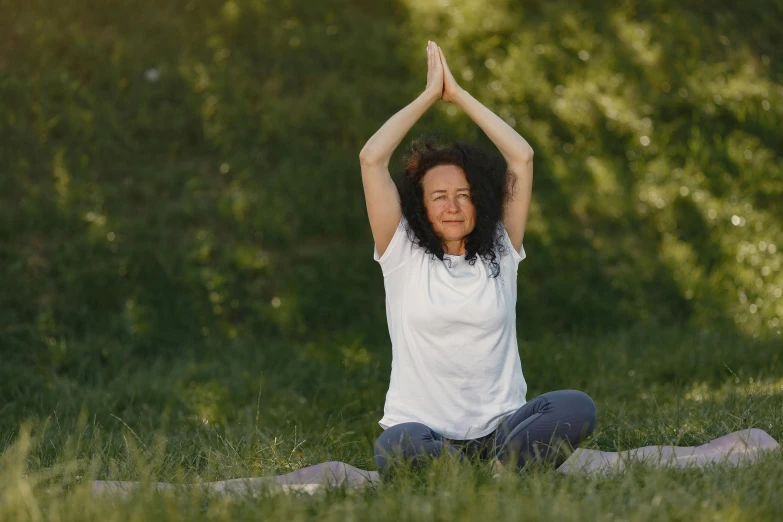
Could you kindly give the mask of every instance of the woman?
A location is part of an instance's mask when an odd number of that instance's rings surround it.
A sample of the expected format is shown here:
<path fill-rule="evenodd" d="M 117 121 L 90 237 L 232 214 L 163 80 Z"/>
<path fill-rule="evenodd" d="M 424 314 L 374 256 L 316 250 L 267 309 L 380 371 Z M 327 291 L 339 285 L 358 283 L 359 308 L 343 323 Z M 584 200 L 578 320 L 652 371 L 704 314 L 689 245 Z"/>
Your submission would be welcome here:
<path fill-rule="evenodd" d="M 518 263 L 526 257 L 522 244 L 532 189 L 533 150 L 526 140 L 457 84 L 438 45 L 429 41 L 427 85 L 423 93 L 384 124 L 363 147 L 360 158 L 368 215 L 375 244 L 374 258 L 381 266 L 385 283 L 387 319 L 393 350 L 391 377 L 381 427 L 385 430 L 375 442 L 374 455 L 379 472 L 384 475 L 395 456 L 417 464 L 447 451 L 462 460 L 471 456 L 491 461 L 494 469 L 546 461 L 559 465 L 567 455 L 563 448 L 575 448 L 595 428 L 596 406 L 587 394 L 572 390 L 550 392 L 526 402 L 526 389 L 516 339 L 515 313 Z M 426 141 L 415 142 L 403 173 L 396 185 L 387 170 L 392 153 L 422 114 L 439 99 L 460 106 L 499 148 L 507 167 L 476 147 L 460 143 L 445 148 Z"/>

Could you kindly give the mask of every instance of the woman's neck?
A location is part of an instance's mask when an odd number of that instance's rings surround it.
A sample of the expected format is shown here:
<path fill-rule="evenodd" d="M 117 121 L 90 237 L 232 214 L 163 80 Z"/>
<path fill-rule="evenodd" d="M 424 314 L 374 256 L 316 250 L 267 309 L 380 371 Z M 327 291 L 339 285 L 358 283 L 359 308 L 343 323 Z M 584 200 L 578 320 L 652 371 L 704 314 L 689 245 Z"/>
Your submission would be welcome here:
<path fill-rule="evenodd" d="M 460 256 L 466 253 L 465 246 L 465 239 L 449 241 L 444 241 L 443 246 L 445 254 L 456 256 Z"/>

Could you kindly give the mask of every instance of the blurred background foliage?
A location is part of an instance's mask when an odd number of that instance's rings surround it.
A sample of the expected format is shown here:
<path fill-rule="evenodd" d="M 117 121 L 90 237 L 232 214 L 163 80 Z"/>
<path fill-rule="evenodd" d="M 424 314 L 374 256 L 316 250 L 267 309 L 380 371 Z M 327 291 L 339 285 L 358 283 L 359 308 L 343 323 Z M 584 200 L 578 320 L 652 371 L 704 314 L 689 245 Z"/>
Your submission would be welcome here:
<path fill-rule="evenodd" d="M 383 122 L 422 91 L 426 74 L 425 41 L 437 40 L 463 86 L 517 129 L 536 150 L 534 195 L 519 280 L 518 333 L 524 340 L 562 333 L 610 331 L 639 324 L 738 330 L 747 336 L 780 339 L 783 317 L 783 161 L 783 4 L 778 0 L 752 2 L 638 1 L 611 2 L 471 0 L 160 0 L 71 2 L 0 0 L 0 159 L 0 342 L 4 358 L 87 383 L 135 361 L 205 350 L 239 338 L 261 351 L 275 338 L 313 361 L 330 361 L 349 370 L 390 361 L 381 271 L 374 261 L 358 162 L 358 150 Z M 493 146 L 455 106 L 440 103 L 408 135 L 432 131 Z M 227 391 L 207 388 L 201 394 L 217 400 Z"/>

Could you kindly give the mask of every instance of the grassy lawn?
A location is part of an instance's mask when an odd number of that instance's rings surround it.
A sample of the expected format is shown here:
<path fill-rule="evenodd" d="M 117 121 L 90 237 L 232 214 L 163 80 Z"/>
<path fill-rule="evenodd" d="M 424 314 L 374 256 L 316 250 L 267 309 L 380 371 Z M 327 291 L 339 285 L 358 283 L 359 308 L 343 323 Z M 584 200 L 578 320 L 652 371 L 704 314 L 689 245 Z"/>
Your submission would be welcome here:
<path fill-rule="evenodd" d="M 134 2 L 10 2 L 0 18 L 0 377 L 0 521 L 316 519 L 776 520 L 783 514 L 783 452 L 767 455 L 752 467 L 675 470 L 634 466 L 619 476 L 564 476 L 547 469 L 492 478 L 487 466 L 443 461 L 401 475 L 374 490 L 219 498 L 195 489 L 162 495 L 140 489 L 131 499 L 91 498 L 90 479 L 189 483 L 281 474 L 333 459 L 371 470 L 391 364 L 380 270 L 374 261 L 357 155 L 370 135 L 424 88 L 424 41 L 434 39 L 442 46 L 461 85 L 522 133 L 536 151 L 534 195 L 524 243 L 529 256 L 520 268 L 517 325 L 529 399 L 551 390 L 574 388 L 588 392 L 598 406 L 598 427 L 584 447 L 614 452 L 646 445 L 698 445 L 739 429 L 758 427 L 783 442 L 783 160 L 783 48 L 780 36 L 781 0 L 738 2 L 497 2 L 425 0 L 141 0 Z M 490 147 L 489 139 L 457 107 L 443 103 L 430 110 L 408 136 L 434 131 Z M 402 147 L 391 165 L 402 165 Z"/>
<path fill-rule="evenodd" d="M 0 520 L 228 520 L 261 518 L 351 520 L 443 519 L 652 520 L 774 520 L 782 510 L 783 465 L 780 452 L 769 454 L 754 466 L 739 469 L 720 465 L 710 469 L 668 470 L 636 465 L 617 477 L 567 476 L 548 470 L 506 475 L 494 481 L 486 465 L 439 460 L 419 471 L 404 473 L 374 490 L 358 491 L 332 487 L 313 496 L 303 493 L 221 498 L 195 489 L 165 495 L 143 490 L 126 499 L 92 498 L 88 483 L 91 478 L 188 483 L 284 473 L 328 460 L 340 460 L 364 469 L 376 469 L 371 456 L 388 380 L 389 347 L 366 345 L 361 338 L 326 338 L 303 345 L 244 341 L 189 349 L 172 358 L 90 361 L 54 372 L 11 361 L 0 368 L 8 397 L 0 408 L 2 463 L 0 467 Z M 651 444 L 697 445 L 736 430 L 757 426 L 783 441 L 783 386 L 780 343 L 712 332 L 639 328 L 600 337 L 554 337 L 519 344 L 530 397 L 551 389 L 580 388 L 592 396 L 598 406 L 599 424 L 584 447 L 615 451 Z"/>

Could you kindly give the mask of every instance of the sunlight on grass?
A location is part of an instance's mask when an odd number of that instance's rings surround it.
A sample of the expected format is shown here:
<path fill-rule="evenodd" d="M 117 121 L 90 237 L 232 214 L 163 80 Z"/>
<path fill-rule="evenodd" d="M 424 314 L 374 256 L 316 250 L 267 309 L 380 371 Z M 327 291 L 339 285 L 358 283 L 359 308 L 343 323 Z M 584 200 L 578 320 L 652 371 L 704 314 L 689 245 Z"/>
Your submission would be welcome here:
<path fill-rule="evenodd" d="M 735 513 L 758 514 L 763 519 L 783 508 L 775 485 L 783 478 L 780 455 L 769 455 L 751 467 L 737 469 L 720 465 L 705 470 L 661 470 L 642 464 L 630 466 L 623 474 L 603 477 L 566 476 L 542 469 L 518 475 L 508 468 L 494 480 L 486 462 L 459 463 L 447 455 L 418 470 L 403 466 L 375 490 L 326 489 L 312 496 L 303 492 L 280 495 L 280 490 L 220 497 L 195 487 L 156 493 L 150 483 L 159 481 L 184 484 L 286 473 L 332 459 L 373 470 L 372 450 L 387 376 L 359 337 L 336 334 L 305 346 L 259 346 L 249 341 L 231 343 L 195 362 L 187 357 L 161 365 L 133 367 L 115 381 L 107 380 L 100 396 L 111 395 L 112 403 L 96 402 L 88 387 L 71 388 L 69 400 L 52 403 L 57 415 L 43 415 L 22 426 L 5 444 L 0 459 L 0 520 L 130 520 L 136 517 L 176 520 L 259 518 L 418 520 L 525 516 L 537 519 L 581 520 L 606 516 L 650 520 L 680 516 L 698 520 L 707 513 L 723 519 Z M 777 439 L 783 437 L 783 384 L 779 372 L 780 356 L 776 345 L 703 331 L 693 332 L 671 329 L 635 329 L 592 338 L 552 336 L 549 340 L 520 342 L 523 367 L 531 388 L 528 398 L 550 389 L 573 388 L 586 390 L 597 402 L 599 423 L 594 434 L 583 446 L 614 452 L 652 444 L 698 445 L 734 431 L 752 427 L 764 429 Z M 148 484 L 126 498 L 94 496 L 89 482 L 94 479 L 141 481 Z M 207 425 L 199 419 L 204 414 L 214 416 Z"/>
<path fill-rule="evenodd" d="M 717 402 L 725 401 L 731 396 L 735 396 L 741 398 L 746 398 L 754 396 L 759 399 L 773 397 L 783 395 L 783 378 L 775 379 L 768 378 L 760 379 L 755 379 L 751 376 L 743 383 L 739 377 L 735 378 L 718 388 L 703 382 L 697 382 L 690 386 L 684 393 L 683 398 L 687 401 L 702 402 L 707 400 Z"/>
<path fill-rule="evenodd" d="M 533 472 L 520 476 L 506 471 L 497 479 L 491 479 L 485 466 L 462 464 L 451 458 L 436 459 L 423 469 L 402 468 L 375 490 L 354 490 L 338 487 L 323 489 L 312 495 L 294 492 L 283 494 L 276 488 L 263 489 L 255 494 L 214 495 L 197 486 L 189 488 L 181 487 L 159 492 L 149 483 L 125 495 L 94 494 L 90 482 L 97 468 L 64 458 L 53 468 L 25 472 L 27 460 L 37 444 L 26 427 L 14 444 L 3 453 L 0 475 L 0 518 L 19 521 L 52 519 L 61 520 L 133 520 L 154 518 L 158 520 L 229 520 L 272 517 L 289 520 L 311 519 L 315 516 L 320 520 L 430 520 L 434 518 L 456 520 L 526 518 L 576 521 L 617 517 L 648 521 L 685 515 L 694 520 L 728 519 L 733 517 L 770 516 L 779 502 L 775 485 L 783 476 L 778 456 L 763 458 L 753 468 L 737 469 L 717 465 L 709 470 L 661 470 L 640 463 L 632 465 L 621 475 L 601 477 L 563 476 L 553 472 Z M 740 492 L 749 487 L 754 489 L 753 501 L 745 500 Z"/>

